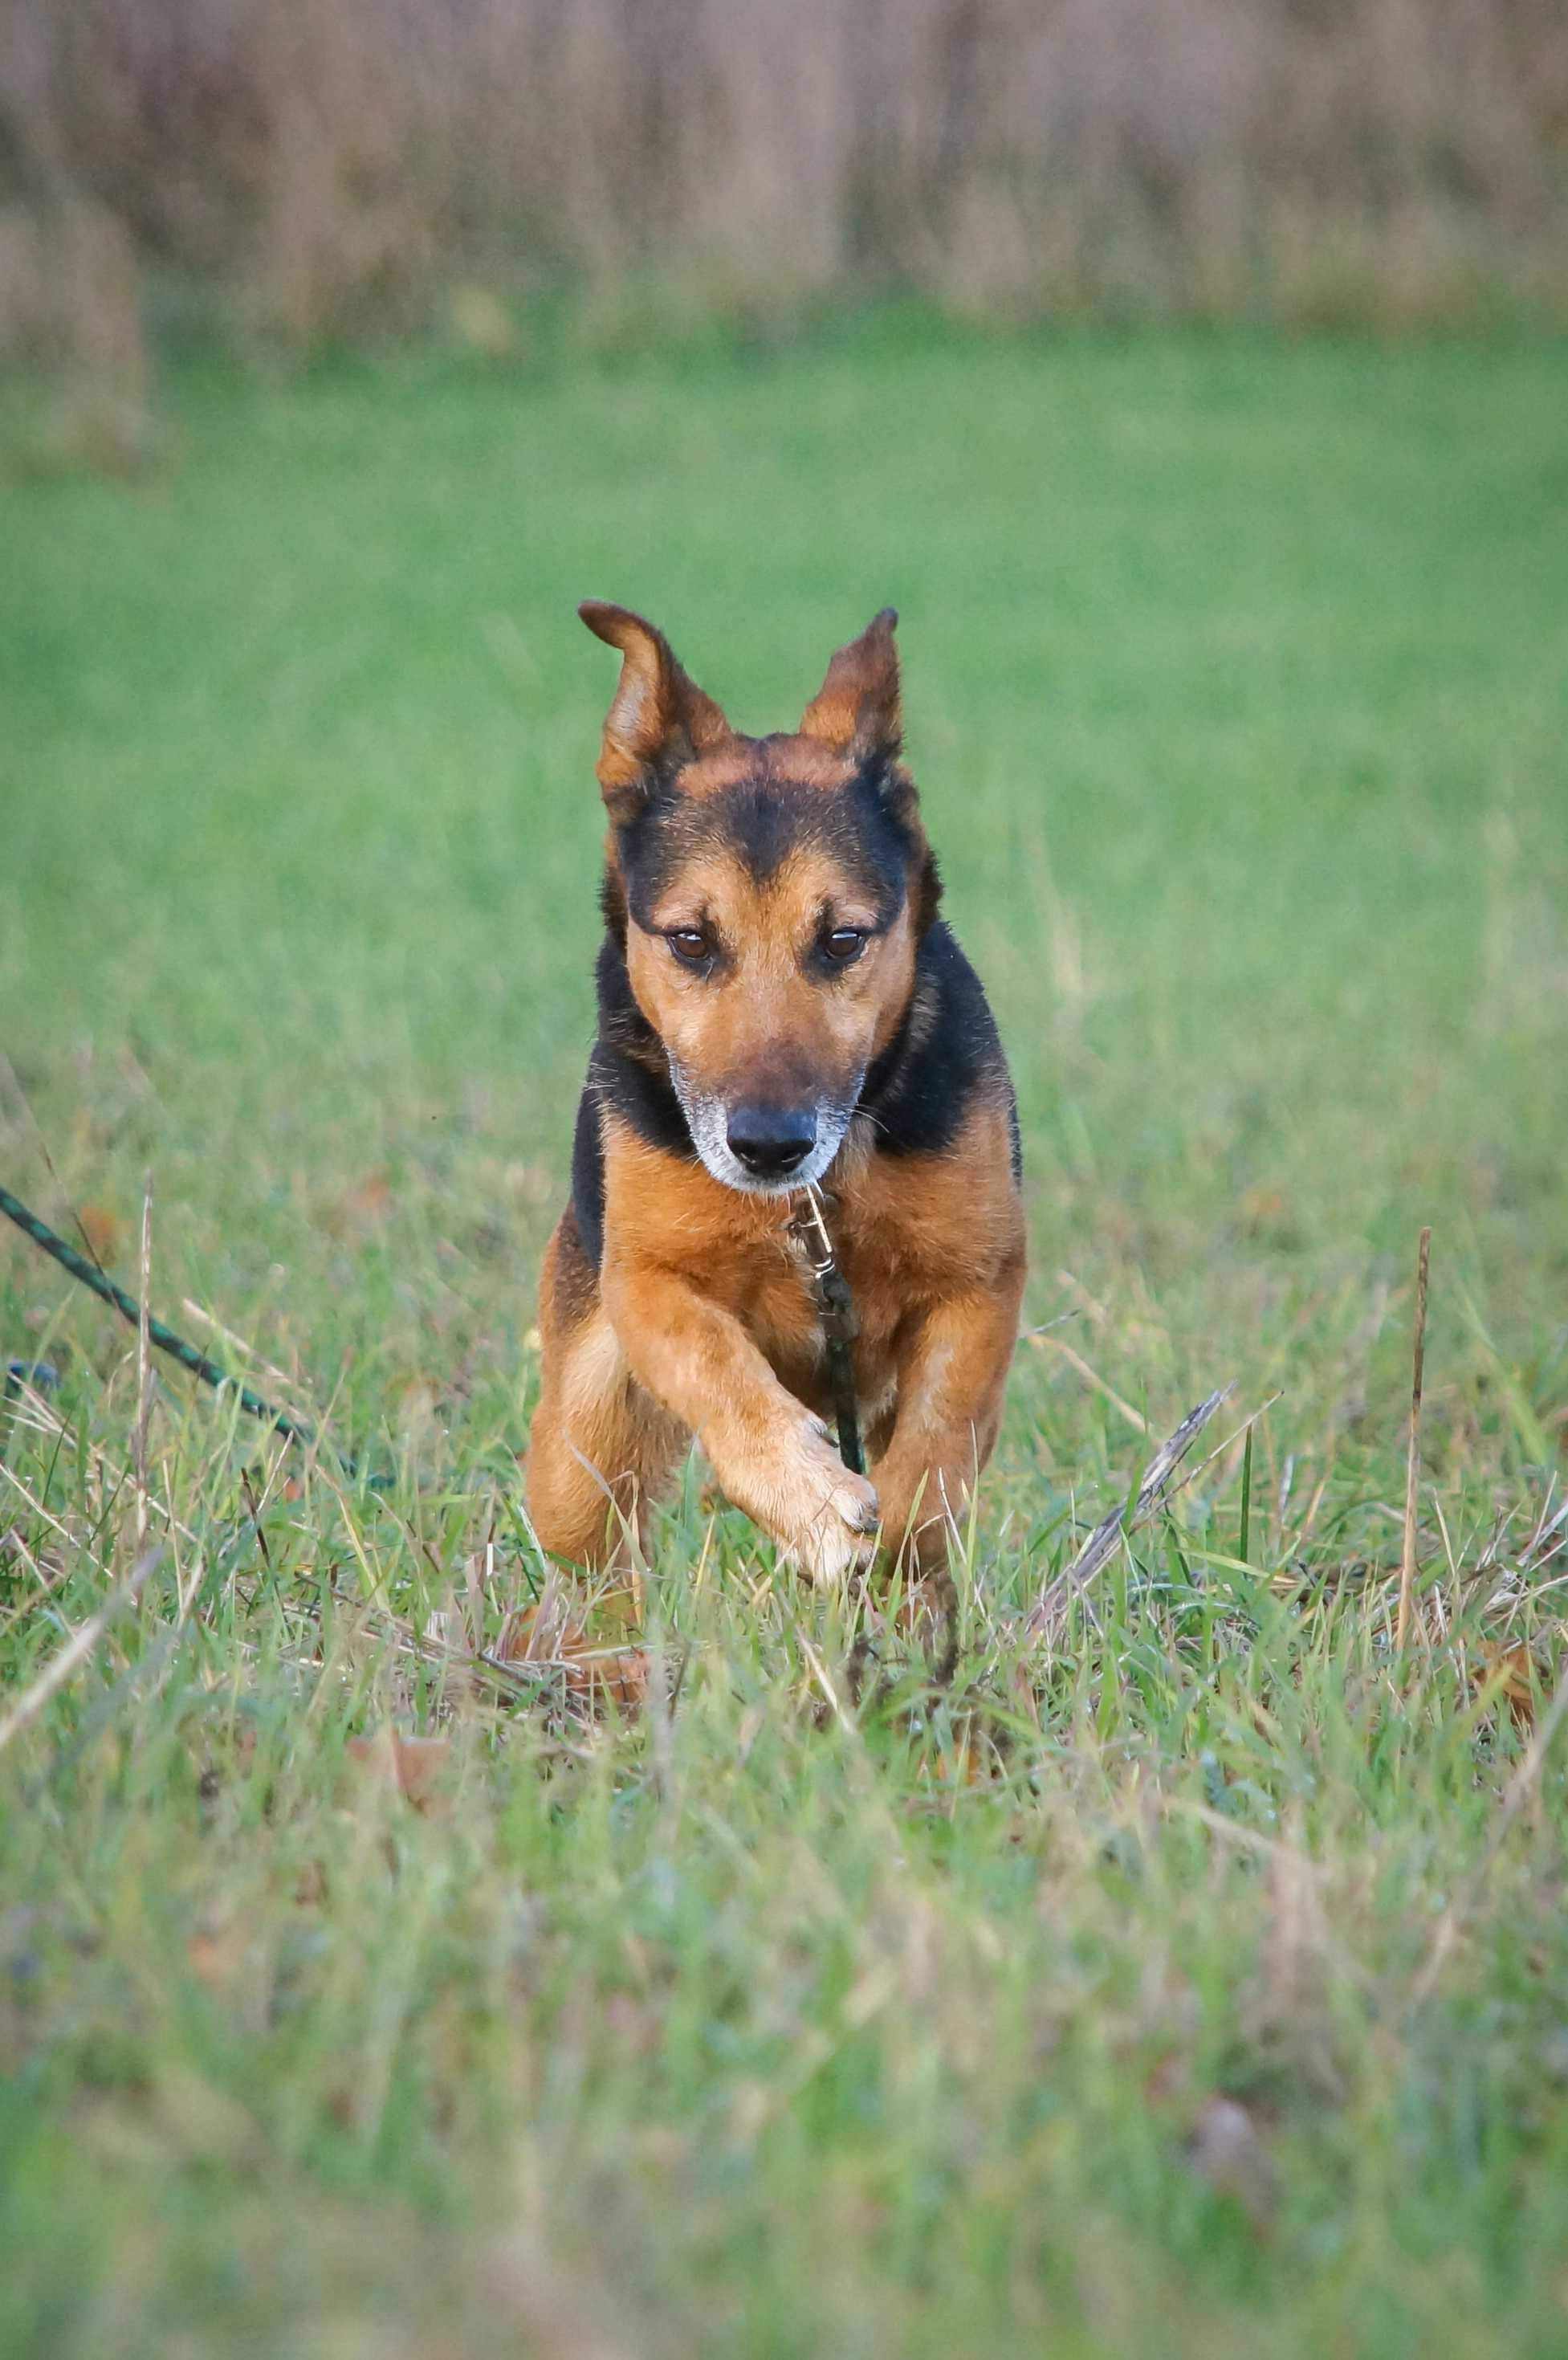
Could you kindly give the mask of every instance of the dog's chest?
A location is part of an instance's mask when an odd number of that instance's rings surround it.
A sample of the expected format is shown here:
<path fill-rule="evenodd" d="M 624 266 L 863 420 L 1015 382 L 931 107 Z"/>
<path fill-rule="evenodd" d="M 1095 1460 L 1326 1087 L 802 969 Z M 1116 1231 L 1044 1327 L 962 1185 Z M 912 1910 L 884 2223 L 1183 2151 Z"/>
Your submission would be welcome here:
<path fill-rule="evenodd" d="M 783 1229 L 749 1260 L 745 1281 L 732 1305 L 781 1381 L 802 1398 L 817 1403 L 825 1381 L 826 1349 L 822 1311 L 810 1258 L 801 1241 Z M 865 1404 L 878 1403 L 891 1392 L 895 1371 L 895 1347 L 899 1327 L 926 1295 L 923 1275 L 894 1231 L 882 1223 L 868 1225 L 844 1219 L 832 1233 L 835 1256 L 850 1285 L 856 1334 L 854 1353 L 858 1392 Z"/>

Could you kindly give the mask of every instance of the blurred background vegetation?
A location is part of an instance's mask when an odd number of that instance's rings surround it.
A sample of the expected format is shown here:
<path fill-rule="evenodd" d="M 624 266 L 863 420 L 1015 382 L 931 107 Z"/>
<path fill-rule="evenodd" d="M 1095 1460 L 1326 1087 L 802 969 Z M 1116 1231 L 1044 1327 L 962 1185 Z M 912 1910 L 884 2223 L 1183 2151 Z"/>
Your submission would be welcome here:
<path fill-rule="evenodd" d="M 0 0 L 0 358 L 41 363 L 94 394 L 104 456 L 134 439 L 158 331 L 198 324 L 270 361 L 434 324 L 501 358 L 527 345 L 531 308 L 566 294 L 601 344 L 713 316 L 779 333 L 830 303 L 900 294 L 985 321 L 1220 320 L 1394 331 L 1568 318 L 1568 13 L 1558 0 Z"/>
<path fill-rule="evenodd" d="M 57 1371 L 55 1391 L 1 1404 L 0 2353 L 19 2360 L 936 2359 L 1047 2348 L 1060 2360 L 1486 2360 L 1568 2349 L 1568 1786 L 1564 1786 L 1568 1401 L 1568 8 L 1559 0 L 0 0 L 0 1175 L 174 1322 L 394 1475 L 393 1491 L 350 1497 L 169 1370 L 140 1402 L 135 1337 L 0 1223 L 0 1355 Z M 512 1647 L 540 1573 L 513 1513 L 539 1369 L 534 1275 L 561 1196 L 588 1042 L 602 809 L 591 770 L 615 667 L 572 611 L 585 592 L 646 607 L 744 727 L 792 722 L 833 647 L 889 599 L 901 609 L 910 749 L 957 924 L 993 995 L 1019 1090 L 1034 1273 L 1004 1432 L 964 1562 L 962 1658 L 937 1680 L 879 1606 L 800 1593 L 691 1471 L 655 1533 L 646 1716 L 595 1716 L 565 1664 L 492 1694 L 468 1652 Z M 1232 1435 L 1042 1651 L 1022 1620 L 1187 1409 L 1230 1379 L 1256 1446 Z M 1405 1496 L 1413 1247 L 1435 1231 L 1418 1516 L 1420 1653 L 1390 1654 Z M 171 1555 L 44 1705 L 39 1693 L 139 1560 L 145 1512 Z M 386 1729 L 419 1733 L 438 1790 L 415 1801 Z M 878 1679 L 852 1714 L 840 1700 L 868 1635 Z"/>

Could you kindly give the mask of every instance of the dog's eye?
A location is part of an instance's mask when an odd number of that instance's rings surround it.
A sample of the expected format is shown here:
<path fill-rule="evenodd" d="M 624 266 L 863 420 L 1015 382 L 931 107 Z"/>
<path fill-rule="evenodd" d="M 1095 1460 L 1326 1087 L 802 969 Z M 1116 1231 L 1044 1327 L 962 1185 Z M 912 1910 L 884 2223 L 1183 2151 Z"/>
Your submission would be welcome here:
<path fill-rule="evenodd" d="M 706 931 L 699 928 L 675 929 L 667 934 L 666 940 L 676 957 L 684 965 L 695 967 L 702 965 L 711 957 L 713 945 Z"/>
<path fill-rule="evenodd" d="M 822 948 L 825 956 L 835 965 L 847 965 L 859 956 L 867 936 L 861 931 L 854 928 L 837 928 L 823 938 Z"/>

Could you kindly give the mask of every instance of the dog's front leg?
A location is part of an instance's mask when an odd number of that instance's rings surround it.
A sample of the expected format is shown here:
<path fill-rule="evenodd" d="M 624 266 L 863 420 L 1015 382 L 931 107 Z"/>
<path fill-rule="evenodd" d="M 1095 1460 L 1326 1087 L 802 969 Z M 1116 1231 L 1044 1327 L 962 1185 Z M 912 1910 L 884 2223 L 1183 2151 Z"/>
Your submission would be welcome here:
<path fill-rule="evenodd" d="M 914 1326 L 898 1368 L 896 1417 L 887 1448 L 873 1471 L 881 1508 L 884 1544 L 895 1555 L 907 1546 L 922 1571 L 937 1570 L 945 1562 L 948 1526 L 960 1518 L 996 1440 L 1007 1373 L 1016 1341 L 1025 1266 L 1020 1253 L 992 1285 L 936 1303 Z"/>
<path fill-rule="evenodd" d="M 685 1273 L 643 1262 L 621 1266 L 607 1261 L 603 1282 L 606 1309 L 633 1370 L 644 1387 L 695 1433 L 725 1494 L 779 1540 L 790 1558 L 813 1579 L 833 1580 L 870 1561 L 878 1519 L 877 1496 L 871 1483 L 844 1468 L 823 1424 L 782 1385 L 737 1318 L 704 1295 Z"/>

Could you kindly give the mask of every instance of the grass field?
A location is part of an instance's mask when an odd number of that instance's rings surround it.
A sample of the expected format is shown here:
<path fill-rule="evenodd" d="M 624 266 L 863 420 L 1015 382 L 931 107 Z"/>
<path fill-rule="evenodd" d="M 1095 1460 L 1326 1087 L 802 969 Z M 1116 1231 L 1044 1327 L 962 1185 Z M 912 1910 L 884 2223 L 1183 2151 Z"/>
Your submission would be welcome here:
<path fill-rule="evenodd" d="M 0 2344 L 9 2355 L 594 2355 L 1561 2354 L 1568 2343 L 1568 1799 L 1551 1710 L 1568 1579 L 1558 1454 L 1568 1426 L 1568 348 L 1362 350 L 1220 340 L 964 344 L 888 321 L 777 353 L 653 356 L 509 380 L 430 358 L 272 385 L 177 373 L 159 466 L 134 483 L 16 480 L 0 498 L 0 1177 L 136 1284 L 144 1175 L 153 1172 L 152 1295 L 209 1346 L 208 1312 L 393 1481 L 345 1490 L 163 1369 L 137 1505 L 136 1340 L 9 1229 L 0 1239 L 0 1348 L 62 1371 L 0 1437 Z M 660 1524 L 643 1593 L 642 1709 L 600 1706 L 560 1669 L 490 1677 L 468 1661 L 545 1579 L 519 1521 L 537 1255 L 559 1203 L 590 1013 L 600 811 L 590 770 L 615 667 L 572 615 L 588 592 L 644 606 L 743 727 L 792 723 L 832 649 L 888 599 L 900 606 L 911 751 L 960 933 L 991 984 L 1020 1087 L 1034 1273 L 1003 1441 L 962 1561 L 959 1662 L 939 1684 L 921 1644 L 851 1601 L 800 1592 L 693 1474 Z M 1026 1612 L 1192 1404 L 1234 1380 L 1185 1487 L 1037 1641 Z M 1416 1231 L 1435 1230 L 1420 1528 L 1421 1639 L 1393 1658 Z M 4 1716 L 138 1560 L 138 1513 L 168 1553 L 44 1710 L 14 1732 Z M 350 1741 L 392 1727 L 441 1742 L 405 1761 L 416 1798 Z"/>

